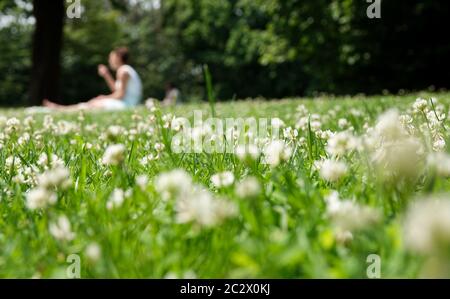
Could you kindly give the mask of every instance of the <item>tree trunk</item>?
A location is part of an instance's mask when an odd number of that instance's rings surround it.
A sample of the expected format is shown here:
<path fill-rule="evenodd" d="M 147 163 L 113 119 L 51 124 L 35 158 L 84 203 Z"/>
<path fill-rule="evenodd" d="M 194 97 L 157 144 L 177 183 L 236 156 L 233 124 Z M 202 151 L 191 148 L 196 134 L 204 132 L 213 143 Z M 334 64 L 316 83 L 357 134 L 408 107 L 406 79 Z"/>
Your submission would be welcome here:
<path fill-rule="evenodd" d="M 36 21 L 33 39 L 32 68 L 30 92 L 30 105 L 40 105 L 44 99 L 48 99 L 52 101 L 58 101 L 60 96 L 59 91 L 59 87 L 61 68 L 60 62 L 62 45 L 64 20 L 65 13 L 64 4 L 64 0 L 33 0 L 33 12 Z"/>

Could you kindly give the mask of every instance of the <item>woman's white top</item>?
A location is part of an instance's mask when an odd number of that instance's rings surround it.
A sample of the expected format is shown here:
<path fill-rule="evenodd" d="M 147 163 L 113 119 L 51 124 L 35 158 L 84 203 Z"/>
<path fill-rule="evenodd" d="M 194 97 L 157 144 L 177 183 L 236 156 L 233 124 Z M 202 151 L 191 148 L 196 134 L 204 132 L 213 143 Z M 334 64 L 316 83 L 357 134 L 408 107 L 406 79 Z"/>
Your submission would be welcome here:
<path fill-rule="evenodd" d="M 125 94 L 122 100 L 124 104 L 128 107 L 133 107 L 139 105 L 142 99 L 142 83 L 140 78 L 136 71 L 131 66 L 127 65 L 122 65 L 118 70 L 118 72 L 125 72 L 129 74 L 129 79 L 126 87 Z M 120 89 L 122 83 L 119 79 L 115 82 L 116 86 L 116 89 Z"/>

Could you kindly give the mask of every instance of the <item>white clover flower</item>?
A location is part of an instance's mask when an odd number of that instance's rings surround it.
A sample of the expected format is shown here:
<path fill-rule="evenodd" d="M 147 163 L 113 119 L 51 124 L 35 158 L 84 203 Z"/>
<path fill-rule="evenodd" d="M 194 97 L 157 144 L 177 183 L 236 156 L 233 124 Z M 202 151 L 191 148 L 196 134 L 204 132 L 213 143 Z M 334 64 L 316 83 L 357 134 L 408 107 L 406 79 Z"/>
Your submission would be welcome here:
<path fill-rule="evenodd" d="M 106 131 L 106 136 L 111 139 L 116 138 L 124 134 L 125 133 L 125 129 L 123 127 L 116 125 L 112 125 L 111 127 L 110 125 Z"/>
<path fill-rule="evenodd" d="M 171 113 L 170 113 L 163 115 L 161 118 L 163 122 L 163 127 L 167 129 L 168 127 L 169 129 L 172 123 L 172 121 L 174 117 Z"/>
<path fill-rule="evenodd" d="M 12 181 L 17 184 L 23 184 L 27 181 L 26 180 L 23 174 L 22 173 L 18 173 L 17 175 L 12 178 Z"/>
<path fill-rule="evenodd" d="M 234 126 L 226 129 L 225 135 L 227 140 L 231 142 L 237 142 L 238 140 L 242 141 L 242 138 L 245 137 L 245 134 L 241 128 Z M 208 127 L 205 123 L 204 128 L 204 132 L 206 136 L 209 136 L 216 135 L 208 123 Z M 251 136 L 254 133 L 249 132 Z"/>
<path fill-rule="evenodd" d="M 137 111 L 134 112 L 136 113 L 133 113 L 131 117 L 133 121 L 137 122 L 141 120 L 142 120 L 142 116 L 137 113 Z"/>
<path fill-rule="evenodd" d="M 235 191 L 238 196 L 242 198 L 252 198 L 257 197 L 260 193 L 261 195 L 261 186 L 258 180 L 254 177 L 247 177 L 237 184 Z"/>
<path fill-rule="evenodd" d="M 204 190 L 199 190 L 201 191 L 196 191 L 193 195 L 188 198 L 182 200 L 178 200 L 176 206 L 177 216 L 177 223 L 187 223 L 192 221 L 196 221 L 198 223 L 203 226 L 213 226 L 216 222 L 214 201 L 212 195 L 208 192 Z"/>
<path fill-rule="evenodd" d="M 57 201 L 57 197 L 55 193 L 44 188 L 39 187 L 39 188 L 34 189 L 29 191 L 26 195 L 26 205 L 28 209 L 32 210 L 41 209 L 45 208 L 50 205 L 54 205 Z"/>
<path fill-rule="evenodd" d="M 20 129 L 21 124 L 20 120 L 14 117 L 9 119 L 8 119 L 6 123 L 6 127 L 5 130 L 6 134 L 9 134 Z"/>
<path fill-rule="evenodd" d="M 280 129 L 284 127 L 285 127 L 285 125 L 284 121 L 279 118 L 275 118 L 271 119 L 271 127 L 275 129 Z"/>
<path fill-rule="evenodd" d="M 157 152 L 161 152 L 165 149 L 165 145 L 162 143 L 156 143 L 154 147 Z"/>
<path fill-rule="evenodd" d="M 348 127 L 349 125 L 349 123 L 347 119 L 343 118 L 342 118 L 338 120 L 338 124 L 339 128 L 344 129 Z"/>
<path fill-rule="evenodd" d="M 322 126 L 322 124 L 319 120 L 315 120 L 310 122 L 310 126 L 312 131 L 315 132 L 320 130 Z"/>
<path fill-rule="evenodd" d="M 348 231 L 351 232 L 367 228 L 376 223 L 380 220 L 381 215 L 379 211 L 369 207 L 360 205 L 352 201 L 346 200 L 340 201 L 338 192 L 334 191 L 326 198 L 327 208 L 327 214 L 330 218 L 338 230 L 339 231 L 344 232 Z"/>
<path fill-rule="evenodd" d="M 30 138 L 30 135 L 27 133 L 23 133 L 19 138 L 17 142 L 18 145 L 23 145 L 29 142 Z"/>
<path fill-rule="evenodd" d="M 437 133 L 437 132 L 441 127 L 445 118 L 445 114 L 438 116 L 436 112 L 434 111 L 430 111 L 426 114 L 427 122 L 424 127 L 424 130 L 422 131 L 426 131 L 426 129 L 430 129 L 433 133 Z"/>
<path fill-rule="evenodd" d="M 174 170 L 169 172 L 161 174 L 156 178 L 155 185 L 156 189 L 161 195 L 164 200 L 167 200 L 172 198 L 176 198 L 184 194 L 188 193 L 192 186 L 192 179 L 190 175 L 183 170 Z"/>
<path fill-rule="evenodd" d="M 340 199 L 339 192 L 332 190 L 325 199 L 325 201 L 327 205 L 327 209 L 328 213 L 332 213 L 338 211 L 340 207 L 341 203 Z"/>
<path fill-rule="evenodd" d="M 147 133 L 145 134 L 150 133 L 149 137 L 153 132 L 153 127 L 148 124 L 144 122 L 139 122 L 136 127 L 138 133 L 142 134 Z"/>
<path fill-rule="evenodd" d="M 302 117 L 301 116 L 309 115 L 308 114 L 309 112 L 305 105 L 301 104 L 299 106 L 298 105 L 296 109 L 298 116 Z"/>
<path fill-rule="evenodd" d="M 197 187 L 192 190 L 187 197 L 178 200 L 176 204 L 176 217 L 178 223 L 186 223 L 193 222 L 203 227 L 211 227 L 219 224 L 224 220 L 235 215 L 237 210 L 236 206 L 232 203 L 225 200 L 214 199 L 213 195 L 209 192 L 198 187 Z"/>
<path fill-rule="evenodd" d="M 54 154 L 52 154 L 51 157 L 51 161 L 50 166 L 53 168 L 64 168 L 65 166 L 64 161 L 60 158 Z"/>
<path fill-rule="evenodd" d="M 274 140 L 267 145 L 264 150 L 265 160 L 266 163 L 273 167 L 274 167 L 278 166 L 281 162 L 289 160 L 292 154 L 292 148 L 285 143 L 284 141 L 280 140 Z"/>
<path fill-rule="evenodd" d="M 411 125 L 407 123 L 411 120 L 406 117 L 399 117 L 397 110 L 389 110 L 380 117 L 374 131 L 369 132 L 365 139 L 365 145 L 369 147 L 371 151 L 371 160 L 376 166 L 381 178 L 388 182 L 396 182 L 395 179 L 408 178 L 416 178 L 421 172 L 423 164 L 423 157 L 425 149 L 420 140 L 412 135 L 416 129 Z"/>
<path fill-rule="evenodd" d="M 378 121 L 375 127 L 375 131 L 378 133 L 381 138 L 388 140 L 396 140 L 404 136 L 405 132 L 401 123 L 398 111 L 393 109 L 382 114 L 378 119 Z"/>
<path fill-rule="evenodd" d="M 343 162 L 335 160 L 329 159 L 325 159 L 327 160 L 317 161 L 316 166 L 319 170 L 319 173 L 322 178 L 327 181 L 332 182 L 336 182 L 338 181 L 347 174 L 348 170 L 348 169 L 347 165 Z"/>
<path fill-rule="evenodd" d="M 297 138 L 299 134 L 297 129 L 293 129 L 292 127 L 288 127 L 283 130 L 283 134 L 284 138 L 285 138 L 292 141 L 296 139 Z"/>
<path fill-rule="evenodd" d="M 230 186 L 234 183 L 234 178 L 235 180 L 233 173 L 229 171 L 224 171 L 226 172 L 218 173 L 216 174 L 211 177 L 211 183 L 217 188 L 222 188 Z"/>
<path fill-rule="evenodd" d="M 237 145 L 235 149 L 235 153 L 239 160 L 243 161 L 252 160 L 257 160 L 260 155 L 259 147 L 253 144 L 248 144 L 246 145 Z"/>
<path fill-rule="evenodd" d="M 68 169 L 64 167 L 59 167 L 47 171 L 42 174 L 38 176 L 37 180 L 40 187 L 47 189 L 56 188 L 64 190 L 71 186 L 72 182 L 70 177 L 70 173 Z"/>
<path fill-rule="evenodd" d="M 45 130 L 48 131 L 54 129 L 54 121 L 52 116 L 50 115 L 46 115 L 44 116 L 43 125 Z"/>
<path fill-rule="evenodd" d="M 412 116 L 408 114 L 404 114 L 399 116 L 399 121 L 406 133 L 413 135 L 417 130 L 415 126 L 414 125 Z"/>
<path fill-rule="evenodd" d="M 131 129 L 125 134 L 128 135 L 128 139 L 131 141 L 135 140 L 136 137 L 138 133 L 139 132 L 135 129 Z"/>
<path fill-rule="evenodd" d="M 110 210 L 118 208 L 120 208 L 123 204 L 125 197 L 125 192 L 121 189 L 117 188 L 113 190 L 113 191 L 111 194 L 107 203 L 107 209 Z"/>
<path fill-rule="evenodd" d="M 95 243 L 91 243 L 86 247 L 85 252 L 86 256 L 88 259 L 90 261 L 95 263 L 96 262 L 101 258 L 101 248 L 98 244 L 94 242 Z"/>
<path fill-rule="evenodd" d="M 446 143 L 445 139 L 439 136 L 434 141 L 432 147 L 434 151 L 439 152 L 444 151 L 446 147 Z"/>
<path fill-rule="evenodd" d="M 34 165 L 33 165 L 29 167 L 24 167 L 22 168 L 23 172 L 26 176 L 35 176 L 39 171 L 39 169 Z"/>
<path fill-rule="evenodd" d="M 412 137 L 395 141 L 383 143 L 372 155 L 372 160 L 381 172 L 386 178 L 391 178 L 392 176 L 401 177 L 414 177 L 421 171 L 421 162 L 424 150 L 423 146 L 418 139 Z"/>
<path fill-rule="evenodd" d="M 93 146 L 91 143 L 87 142 L 88 143 L 84 143 L 84 145 L 83 145 L 86 150 L 90 150 L 94 147 Z"/>
<path fill-rule="evenodd" d="M 149 160 L 147 156 L 143 157 L 142 157 L 141 161 L 140 159 L 139 162 L 142 166 L 147 166 L 148 164 L 148 160 Z"/>
<path fill-rule="evenodd" d="M 98 125 L 94 123 L 95 124 L 90 124 L 86 125 L 84 129 L 86 129 L 84 130 L 88 132 L 92 132 L 96 131 Z"/>
<path fill-rule="evenodd" d="M 332 136 L 336 135 L 331 131 L 329 130 L 321 131 L 323 130 L 319 130 L 315 132 L 315 135 L 319 138 L 325 140 L 329 140 Z"/>
<path fill-rule="evenodd" d="M 154 161 L 159 159 L 159 154 L 155 155 L 154 154 L 150 154 L 146 156 L 145 156 L 140 160 L 140 164 L 143 166 L 147 166 L 150 161 Z"/>
<path fill-rule="evenodd" d="M 342 156 L 356 149 L 358 145 L 357 140 L 351 133 L 347 132 L 343 131 L 345 132 L 340 132 L 336 134 L 335 134 L 329 138 L 326 148 L 327 153 L 332 156 Z"/>
<path fill-rule="evenodd" d="M 19 169 L 23 166 L 22 165 L 20 158 L 13 156 L 9 156 L 5 161 L 5 165 L 8 170 L 11 170 L 14 166 L 14 169 Z"/>
<path fill-rule="evenodd" d="M 350 110 L 351 115 L 352 115 L 356 117 L 360 117 L 364 114 L 363 113 L 362 111 L 358 109 L 353 108 L 351 109 Z"/>
<path fill-rule="evenodd" d="M 400 115 L 399 118 L 400 123 L 405 127 L 406 127 L 412 124 L 413 120 L 414 119 L 410 116 L 412 115 L 406 114 L 402 114 L 404 115 Z"/>
<path fill-rule="evenodd" d="M 413 109 L 414 113 L 418 113 L 425 112 L 428 110 L 428 101 L 424 99 L 420 98 L 417 98 L 413 105 Z"/>
<path fill-rule="evenodd" d="M 181 131 L 181 130 L 187 126 L 189 129 L 189 122 L 186 118 L 180 117 L 176 117 L 172 119 L 171 129 L 177 132 Z"/>
<path fill-rule="evenodd" d="M 55 133 L 62 136 L 78 131 L 78 128 L 76 124 L 72 122 L 64 121 L 59 121 L 55 129 Z"/>
<path fill-rule="evenodd" d="M 441 251 L 448 252 L 450 244 L 450 201 L 445 197 L 439 198 L 440 197 L 420 200 L 412 205 L 407 213 L 404 225 L 404 230 L 405 244 L 410 250 L 425 254 L 432 254 Z"/>
<path fill-rule="evenodd" d="M 298 140 L 298 144 L 301 145 L 307 144 L 306 143 L 306 138 L 304 137 L 300 137 Z"/>
<path fill-rule="evenodd" d="M 215 205 L 215 210 L 216 224 L 220 224 L 221 223 L 227 219 L 236 216 L 238 212 L 238 209 L 235 203 L 230 201 L 226 199 L 215 199 L 214 203 Z"/>
<path fill-rule="evenodd" d="M 143 191 L 145 191 L 149 183 L 149 179 L 148 176 L 144 175 L 138 175 L 140 176 L 136 177 L 136 185 Z"/>
<path fill-rule="evenodd" d="M 124 145 L 122 144 L 115 144 L 117 145 L 112 145 L 110 146 L 106 149 L 102 159 L 102 163 L 105 165 L 118 165 L 122 163 L 125 157 L 125 153 L 126 149 Z"/>
<path fill-rule="evenodd" d="M 57 221 L 58 222 L 50 224 L 49 229 L 50 232 L 54 238 L 60 241 L 70 241 L 74 239 L 76 234 L 71 231 L 71 225 L 68 218 L 65 216 L 60 216 Z"/>
<path fill-rule="evenodd" d="M 336 242 L 343 245 L 346 245 L 352 242 L 354 237 L 353 238 L 353 234 L 349 231 L 347 231 L 337 230 L 335 234 Z"/>
<path fill-rule="evenodd" d="M 300 118 L 299 118 L 295 126 L 298 129 L 302 131 L 306 131 L 308 128 L 309 118 L 305 116 L 304 116 Z"/>
<path fill-rule="evenodd" d="M 38 165 L 45 168 L 52 167 L 56 168 L 59 167 L 64 167 L 64 162 L 59 157 L 54 154 L 51 155 L 51 162 L 50 162 L 46 153 L 45 152 L 41 154 L 38 159 L 37 164 Z"/>
<path fill-rule="evenodd" d="M 436 152 L 438 153 L 433 153 L 428 156 L 427 162 L 428 166 L 434 170 L 435 170 L 437 175 L 443 177 L 450 177 L 450 155 L 447 154 L 442 152 Z"/>

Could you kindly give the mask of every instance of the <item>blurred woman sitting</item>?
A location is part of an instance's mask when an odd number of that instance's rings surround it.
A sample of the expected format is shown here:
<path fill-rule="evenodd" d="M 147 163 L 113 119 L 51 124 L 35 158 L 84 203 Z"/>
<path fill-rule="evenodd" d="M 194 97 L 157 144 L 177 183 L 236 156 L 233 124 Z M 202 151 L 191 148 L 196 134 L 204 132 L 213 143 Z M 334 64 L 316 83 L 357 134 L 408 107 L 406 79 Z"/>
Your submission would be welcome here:
<path fill-rule="evenodd" d="M 166 86 L 166 93 L 165 98 L 162 103 L 163 106 L 172 106 L 178 104 L 180 99 L 180 92 L 173 83 L 169 82 Z"/>
<path fill-rule="evenodd" d="M 129 58 L 129 49 L 122 47 L 112 51 L 109 56 L 109 65 L 112 70 L 116 72 L 116 80 L 105 65 L 98 65 L 98 71 L 99 75 L 104 78 L 112 93 L 108 95 L 101 95 L 94 98 L 87 102 L 74 105 L 65 106 L 54 103 L 47 100 L 43 100 L 43 106 L 51 108 L 64 110 L 77 109 L 87 109 L 94 108 L 112 110 L 118 110 L 136 106 L 141 102 L 142 96 L 142 85 L 140 77 L 134 69 L 128 64 Z"/>

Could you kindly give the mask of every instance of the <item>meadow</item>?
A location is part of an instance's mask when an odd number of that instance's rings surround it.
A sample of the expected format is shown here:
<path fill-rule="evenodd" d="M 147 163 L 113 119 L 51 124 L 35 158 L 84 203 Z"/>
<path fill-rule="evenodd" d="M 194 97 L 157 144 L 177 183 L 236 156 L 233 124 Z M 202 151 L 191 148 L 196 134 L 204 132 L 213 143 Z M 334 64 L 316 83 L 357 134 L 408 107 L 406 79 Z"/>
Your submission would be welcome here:
<path fill-rule="evenodd" d="M 450 93 L 424 92 L 404 95 L 338 97 L 324 96 L 312 99 L 254 100 L 210 104 L 187 104 L 165 109 L 150 101 L 141 108 L 124 112 L 46 112 L 22 109 L 0 110 L 0 278 L 65 278 L 78 271 L 81 278 L 391 278 L 450 277 L 450 156 L 446 145 L 449 139 L 447 116 L 450 100 Z M 248 134 L 248 128 L 225 134 L 236 149 L 236 153 L 176 152 L 172 150 L 172 139 L 182 133 L 189 140 L 215 141 L 220 139 L 211 127 L 203 123 L 185 131 L 179 116 L 191 120 L 199 109 L 207 117 L 213 115 L 220 119 L 253 117 L 270 119 L 271 129 L 265 137 Z M 238 145 L 238 138 L 243 136 L 248 147 Z"/>

